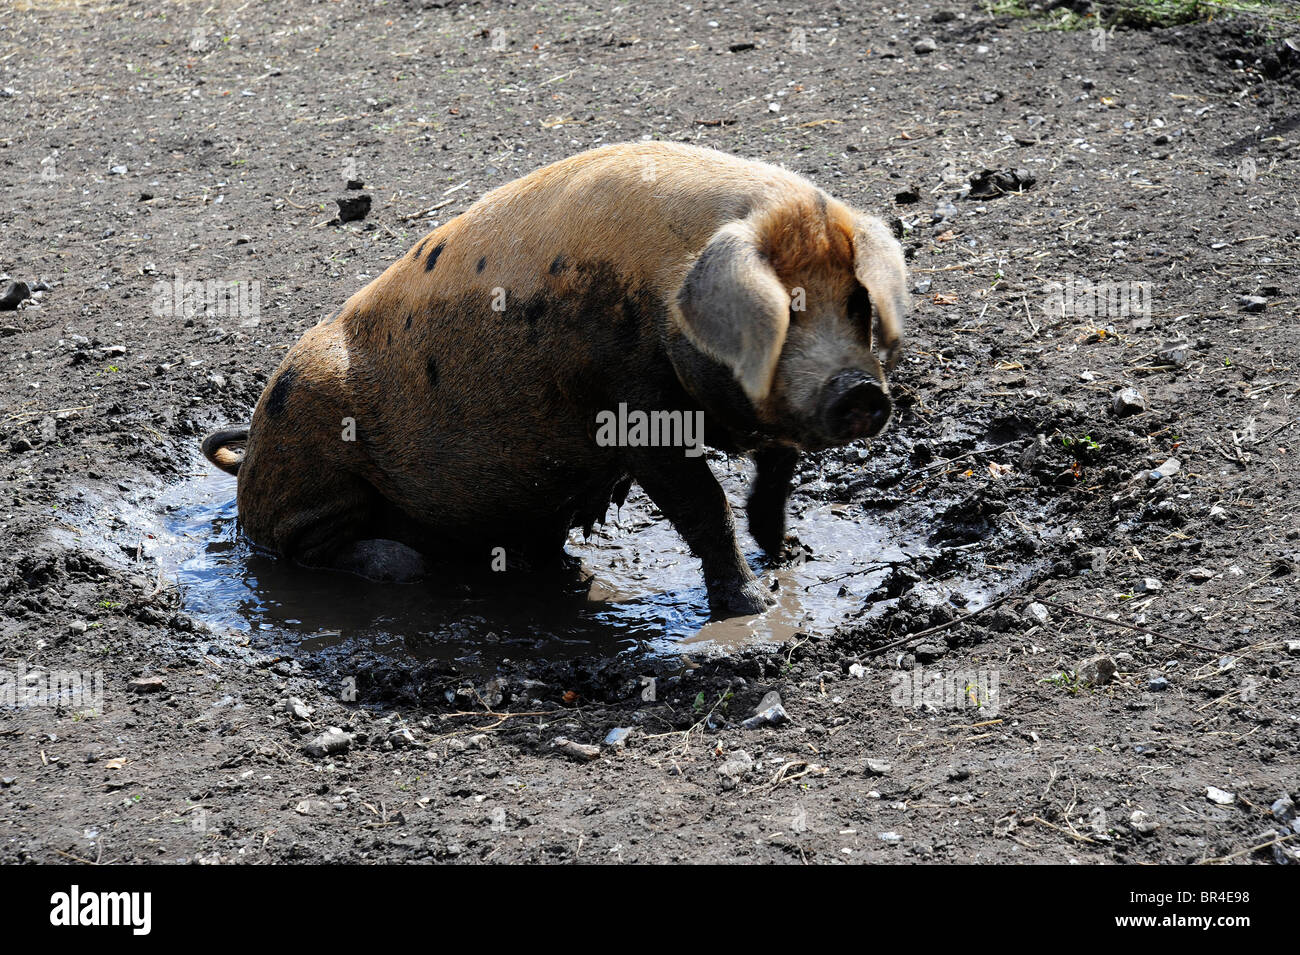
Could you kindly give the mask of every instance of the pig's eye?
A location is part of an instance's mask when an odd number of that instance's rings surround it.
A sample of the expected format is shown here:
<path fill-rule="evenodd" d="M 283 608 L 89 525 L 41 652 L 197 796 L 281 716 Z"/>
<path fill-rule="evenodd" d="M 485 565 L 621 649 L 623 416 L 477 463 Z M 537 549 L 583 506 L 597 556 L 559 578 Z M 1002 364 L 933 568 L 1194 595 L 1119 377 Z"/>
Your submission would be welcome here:
<path fill-rule="evenodd" d="M 870 329 L 871 313 L 871 308 L 869 296 L 865 288 L 857 285 L 850 295 L 846 307 L 846 314 L 849 321 Z"/>

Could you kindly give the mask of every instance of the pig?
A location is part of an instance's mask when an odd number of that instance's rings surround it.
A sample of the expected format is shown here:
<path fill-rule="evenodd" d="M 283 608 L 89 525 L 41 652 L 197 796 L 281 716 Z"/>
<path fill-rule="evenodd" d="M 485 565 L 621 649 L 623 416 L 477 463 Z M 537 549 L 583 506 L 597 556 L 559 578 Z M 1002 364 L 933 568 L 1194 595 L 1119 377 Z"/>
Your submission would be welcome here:
<path fill-rule="evenodd" d="M 892 416 L 886 372 L 897 355 L 908 301 L 904 254 L 887 225 L 836 200 L 804 178 L 779 167 L 692 145 L 640 142 L 601 147 L 564 159 L 492 191 L 430 234 L 293 345 L 269 380 L 247 427 L 224 428 L 202 440 L 203 455 L 236 478 L 241 531 L 256 545 L 309 566 L 353 568 L 359 553 L 380 539 L 484 569 L 544 566 L 577 526 L 589 531 L 638 484 L 699 558 L 714 616 L 756 615 L 775 602 L 739 548 L 732 510 L 699 445 L 754 458 L 757 471 L 746 507 L 749 529 L 769 561 L 779 562 L 786 542 L 786 506 L 799 455 L 878 435 Z M 636 418 L 672 424 L 679 443 L 646 440 L 645 429 L 624 426 Z"/>

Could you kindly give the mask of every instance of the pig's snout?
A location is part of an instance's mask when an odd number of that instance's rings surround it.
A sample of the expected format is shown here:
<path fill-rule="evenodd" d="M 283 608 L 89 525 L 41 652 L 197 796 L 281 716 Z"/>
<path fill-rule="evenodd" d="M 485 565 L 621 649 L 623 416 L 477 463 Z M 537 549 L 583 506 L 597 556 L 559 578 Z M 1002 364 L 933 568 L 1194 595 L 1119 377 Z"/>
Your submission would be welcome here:
<path fill-rule="evenodd" d="M 844 444 L 859 438 L 873 436 L 882 431 L 888 422 L 891 412 L 891 403 L 888 395 L 880 383 L 865 373 L 857 370 L 846 370 L 835 375 L 824 389 L 820 405 L 820 420 L 825 433 L 837 443 Z"/>

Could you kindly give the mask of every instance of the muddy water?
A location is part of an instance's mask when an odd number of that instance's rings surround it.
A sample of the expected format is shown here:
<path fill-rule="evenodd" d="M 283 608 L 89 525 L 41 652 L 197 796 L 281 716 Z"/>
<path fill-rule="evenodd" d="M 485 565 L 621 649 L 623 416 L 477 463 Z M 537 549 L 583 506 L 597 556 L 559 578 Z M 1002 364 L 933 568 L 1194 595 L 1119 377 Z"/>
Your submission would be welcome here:
<path fill-rule="evenodd" d="M 615 516 L 588 539 L 575 531 L 566 549 L 581 561 L 581 571 L 568 580 L 475 592 L 436 580 L 407 584 L 373 582 L 347 574 L 302 568 L 255 552 L 236 532 L 235 479 L 212 471 L 168 489 L 154 505 L 164 515 L 148 546 L 167 578 L 180 584 L 185 611 L 220 631 L 262 631 L 306 652 L 323 651 L 356 640 L 393 654 L 488 664 L 501 660 L 631 651 L 658 653 L 728 649 L 754 642 L 781 642 L 798 633 L 826 633 L 864 610 L 864 597 L 878 586 L 892 562 L 905 562 L 929 551 L 919 538 L 904 541 L 854 505 L 794 502 L 791 528 L 811 554 L 806 561 L 774 571 L 760 568 L 758 547 L 746 536 L 741 541 L 756 568 L 775 589 L 779 604 L 763 616 L 710 621 L 698 562 L 638 489 Z M 740 463 L 720 474 L 734 506 L 745 500 L 748 472 Z"/>

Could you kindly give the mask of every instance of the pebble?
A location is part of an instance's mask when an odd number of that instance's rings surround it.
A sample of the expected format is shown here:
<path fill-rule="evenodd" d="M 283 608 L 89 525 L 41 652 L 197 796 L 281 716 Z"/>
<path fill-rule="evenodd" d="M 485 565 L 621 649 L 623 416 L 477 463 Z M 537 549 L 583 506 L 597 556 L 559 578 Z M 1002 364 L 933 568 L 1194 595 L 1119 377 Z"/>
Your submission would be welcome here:
<path fill-rule="evenodd" d="M 1148 472 L 1148 479 L 1153 483 L 1171 477 L 1179 471 L 1181 467 L 1181 462 L 1175 458 L 1170 458 L 1154 469 Z"/>
<path fill-rule="evenodd" d="M 1163 584 L 1156 578 L 1147 577 L 1142 580 L 1135 589 L 1140 593 L 1157 593 L 1163 590 Z"/>
<path fill-rule="evenodd" d="M 349 749 L 353 741 L 353 736 L 338 727 L 328 727 L 325 731 L 304 745 L 304 751 L 309 755 L 319 757 L 344 753 Z"/>
<path fill-rule="evenodd" d="M 1131 815 L 1129 821 L 1130 827 L 1136 832 L 1143 835 L 1152 833 L 1158 828 L 1158 824 L 1150 818 L 1149 814 L 1141 810 L 1135 810 Z"/>
<path fill-rule="evenodd" d="M 930 663 L 940 659 L 947 654 L 948 650 L 946 644 L 932 642 L 920 643 L 914 648 L 913 652 L 919 662 L 924 663 Z"/>
<path fill-rule="evenodd" d="M 789 716 L 782 704 L 778 702 L 742 722 L 743 729 L 755 729 L 765 725 L 781 725 L 789 720 Z"/>
<path fill-rule="evenodd" d="M 1110 683 L 1113 679 L 1117 670 L 1116 662 L 1109 656 L 1103 654 L 1083 661 L 1078 667 L 1076 672 L 1078 679 L 1092 686 L 1102 686 Z"/>
<path fill-rule="evenodd" d="M 1186 576 L 1191 580 L 1197 582 L 1205 582 L 1214 579 L 1217 575 L 1214 571 L 1208 568 L 1198 566 L 1192 568 L 1187 571 Z"/>
<path fill-rule="evenodd" d="M 362 193 L 354 196 L 348 196 L 334 199 L 339 208 L 338 218 L 340 223 L 364 219 L 370 212 L 372 200 L 369 194 Z"/>
<path fill-rule="evenodd" d="M 779 725 L 788 721 L 789 716 L 783 705 L 779 692 L 774 690 L 767 692 L 756 708 L 754 715 L 741 724 L 744 729 L 754 729 L 766 725 Z"/>
<path fill-rule="evenodd" d="M 1297 812 L 1295 804 L 1289 795 L 1285 794 L 1272 804 L 1270 808 L 1273 815 L 1278 821 L 1289 826 L 1297 820 Z"/>
<path fill-rule="evenodd" d="M 1116 417 L 1126 417 L 1142 413 L 1147 410 L 1146 398 L 1134 387 L 1125 387 L 1116 392 L 1112 400 L 1112 410 Z"/>
<path fill-rule="evenodd" d="M 859 662 L 849 665 L 848 672 L 850 676 L 856 679 L 861 679 L 865 678 L 866 670 Z"/>
<path fill-rule="evenodd" d="M 416 740 L 410 729 L 406 727 L 399 727 L 391 730 L 387 737 L 386 742 L 390 743 L 394 749 L 402 749 L 417 748 L 419 744 Z"/>
<path fill-rule="evenodd" d="M 1148 690 L 1155 692 L 1161 692 L 1166 691 L 1169 687 L 1169 680 L 1165 677 L 1161 676 L 1150 679 L 1148 682 Z"/>
<path fill-rule="evenodd" d="M 883 776 L 887 775 L 891 772 L 892 768 L 891 764 L 883 760 L 868 758 L 865 763 L 865 770 L 868 775 L 877 776 Z"/>
<path fill-rule="evenodd" d="M 1158 351 L 1158 357 L 1163 362 L 1177 366 L 1181 366 L 1187 362 L 1191 346 L 1189 342 L 1182 340 L 1166 342 Z"/>
<path fill-rule="evenodd" d="M 142 694 L 158 692 L 166 688 L 165 678 L 158 676 L 153 677 L 143 677 L 131 681 L 128 685 L 131 692 Z"/>
<path fill-rule="evenodd" d="M 886 844 L 895 845 L 900 844 L 903 840 L 901 835 L 891 831 L 892 832 L 882 832 L 878 834 L 879 839 Z"/>
<path fill-rule="evenodd" d="M 1286 644 L 1287 652 L 1291 654 L 1300 654 L 1300 640 L 1289 640 Z"/>
<path fill-rule="evenodd" d="M 305 721 L 309 719 L 314 712 L 312 708 L 306 705 L 302 699 L 290 696 L 285 701 L 285 709 L 293 718 Z"/>
<path fill-rule="evenodd" d="M 0 310 L 15 310 L 21 302 L 31 297 L 31 290 L 27 283 L 19 281 L 11 281 L 4 284 L 3 289 L 0 289 Z"/>
<path fill-rule="evenodd" d="M 937 41 L 932 37 L 927 36 L 919 39 L 913 44 L 913 52 L 919 55 L 927 55 L 934 52 L 938 49 Z"/>
<path fill-rule="evenodd" d="M 625 747 L 629 736 L 633 732 L 633 727 L 617 727 L 610 730 L 603 741 L 604 745 L 611 747 L 620 749 Z"/>
<path fill-rule="evenodd" d="M 1044 625 L 1048 623 L 1050 619 L 1050 614 L 1046 606 L 1038 602 L 1031 602 L 1024 610 L 1025 615 L 1038 625 Z"/>
<path fill-rule="evenodd" d="M 753 767 L 753 758 L 744 750 L 736 750 L 716 769 L 722 780 L 723 786 L 728 789 L 733 788 L 738 784 L 739 780 L 749 773 Z"/>
<path fill-rule="evenodd" d="M 958 214 L 958 210 L 952 202 L 943 202 L 936 206 L 931 216 L 932 222 L 939 223 L 955 218 Z"/>
<path fill-rule="evenodd" d="M 1235 801 L 1236 797 L 1234 793 L 1211 786 L 1206 789 L 1206 796 L 1208 800 L 1218 805 L 1232 805 Z"/>
<path fill-rule="evenodd" d="M 1243 311 L 1254 313 L 1263 312 L 1266 308 L 1269 302 L 1266 298 L 1259 296 L 1239 296 L 1238 301 Z"/>

